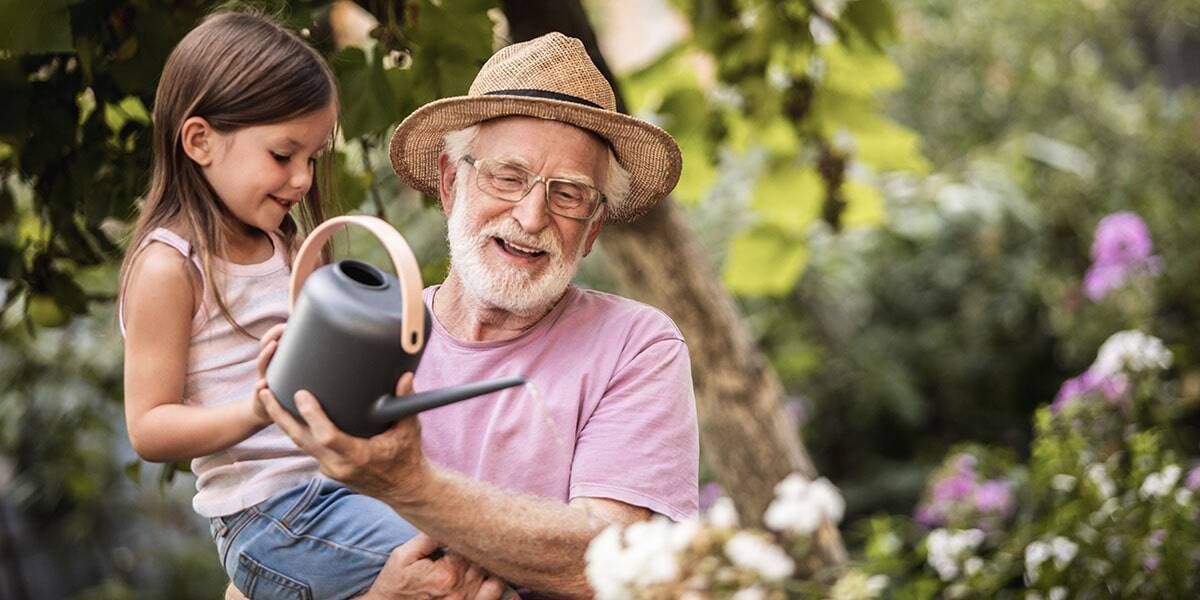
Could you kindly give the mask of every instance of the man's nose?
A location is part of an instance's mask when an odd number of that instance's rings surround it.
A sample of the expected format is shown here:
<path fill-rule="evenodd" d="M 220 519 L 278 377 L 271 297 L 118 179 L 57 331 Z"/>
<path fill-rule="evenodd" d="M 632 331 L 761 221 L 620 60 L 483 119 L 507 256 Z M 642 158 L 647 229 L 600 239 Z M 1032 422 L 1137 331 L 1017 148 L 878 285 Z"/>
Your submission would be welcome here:
<path fill-rule="evenodd" d="M 548 226 L 551 217 L 547 210 L 545 194 L 546 194 L 546 187 L 544 183 L 538 181 L 526 196 L 513 207 L 512 214 L 526 233 L 536 234 Z"/>

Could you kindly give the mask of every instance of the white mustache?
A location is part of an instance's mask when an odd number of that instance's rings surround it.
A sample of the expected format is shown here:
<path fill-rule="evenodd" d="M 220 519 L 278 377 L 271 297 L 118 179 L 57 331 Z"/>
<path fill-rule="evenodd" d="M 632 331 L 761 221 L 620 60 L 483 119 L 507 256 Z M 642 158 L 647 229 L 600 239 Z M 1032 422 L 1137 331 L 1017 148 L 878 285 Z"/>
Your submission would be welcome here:
<path fill-rule="evenodd" d="M 499 237 L 507 241 L 526 247 L 546 252 L 552 257 L 562 254 L 557 239 L 549 229 L 544 229 L 536 236 L 532 236 L 520 228 L 511 218 L 502 217 L 480 228 L 481 243 L 485 244 L 493 237 Z"/>

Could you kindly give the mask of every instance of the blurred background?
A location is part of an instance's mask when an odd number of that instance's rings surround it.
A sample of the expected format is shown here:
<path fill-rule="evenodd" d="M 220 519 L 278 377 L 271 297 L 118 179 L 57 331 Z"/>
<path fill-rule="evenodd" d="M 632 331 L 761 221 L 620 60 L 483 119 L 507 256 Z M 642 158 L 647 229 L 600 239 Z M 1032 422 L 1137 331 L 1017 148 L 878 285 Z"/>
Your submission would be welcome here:
<path fill-rule="evenodd" d="M 718 325 L 751 341 L 745 356 L 721 356 L 718 333 L 685 330 L 699 371 L 733 364 L 770 396 L 757 404 L 700 380 L 705 503 L 723 492 L 760 509 L 771 488 L 738 479 L 726 458 L 746 445 L 763 457 L 792 444 L 846 496 L 845 543 L 852 559 L 867 551 L 863 528 L 872 515 L 912 516 L 934 469 L 963 444 L 987 445 L 1017 464 L 1030 458 L 1034 410 L 1053 401 L 1063 382 L 1087 369 L 1101 343 L 1114 332 L 1136 327 L 1160 337 L 1175 357 L 1167 378 L 1174 409 L 1168 425 L 1182 453 L 1196 456 L 1200 396 L 1200 97 L 1200 4 L 1192 0 L 778 0 L 597 0 L 553 2 L 397 0 L 393 1 L 256 3 L 303 34 L 330 59 L 342 89 L 342 122 L 334 163 L 337 210 L 386 216 L 411 241 L 430 284 L 446 275 L 445 221 L 433 203 L 396 182 L 384 152 L 390 128 L 423 102 L 464 93 L 479 66 L 497 47 L 555 28 L 585 39 L 615 80 L 626 111 L 661 125 L 678 139 L 686 159 L 682 179 L 667 207 L 677 217 L 606 235 L 582 268 L 579 284 L 647 299 L 675 316 L 691 306 L 637 287 L 628 248 L 641 236 L 663 236 L 700 252 L 680 277 L 718 284 L 705 307 L 732 297 L 737 319 Z M 0 598 L 215 598 L 225 584 L 205 523 L 189 507 L 194 481 L 185 466 L 141 463 L 127 444 L 122 413 L 122 346 L 113 315 L 117 268 L 149 169 L 149 110 L 161 65 L 176 41 L 216 3 L 129 0 L 0 1 Z M 1098 222 L 1121 211 L 1143 220 L 1158 267 L 1107 286 L 1085 285 Z M 718 426 L 722 402 L 784 416 L 788 439 L 745 437 Z"/>

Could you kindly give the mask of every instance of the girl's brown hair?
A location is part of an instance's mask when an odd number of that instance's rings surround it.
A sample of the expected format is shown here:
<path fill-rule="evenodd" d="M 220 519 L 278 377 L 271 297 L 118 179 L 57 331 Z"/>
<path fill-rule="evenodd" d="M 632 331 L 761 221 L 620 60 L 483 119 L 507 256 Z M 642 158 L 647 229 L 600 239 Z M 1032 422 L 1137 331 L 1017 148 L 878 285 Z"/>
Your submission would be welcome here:
<path fill-rule="evenodd" d="M 225 222 L 235 218 L 225 207 L 199 167 L 183 151 L 180 128 L 185 120 L 196 115 L 224 134 L 247 126 L 280 123 L 339 103 L 334 76 L 320 55 L 300 38 L 265 16 L 242 12 L 222 12 L 208 16 L 179 42 L 166 61 L 157 89 L 153 112 L 153 163 L 150 186 L 123 260 L 120 289 L 122 297 L 134 259 L 147 236 L 158 227 L 171 227 L 191 244 L 191 251 L 200 259 L 203 275 L 222 314 L 243 334 L 252 335 L 234 320 L 213 277 L 212 256 L 224 256 L 226 247 Z M 323 220 L 322 185 L 327 182 L 332 152 L 326 152 L 314 174 L 315 183 L 295 211 L 297 219 L 290 212 L 279 227 L 288 264 L 302 228 L 305 232 Z"/>

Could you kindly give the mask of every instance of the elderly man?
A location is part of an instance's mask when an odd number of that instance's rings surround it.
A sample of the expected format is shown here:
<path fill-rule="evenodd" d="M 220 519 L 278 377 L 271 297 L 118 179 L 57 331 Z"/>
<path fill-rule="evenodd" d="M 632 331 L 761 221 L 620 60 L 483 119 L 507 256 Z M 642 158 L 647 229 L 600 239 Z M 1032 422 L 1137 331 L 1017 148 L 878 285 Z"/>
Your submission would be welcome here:
<path fill-rule="evenodd" d="M 617 113 L 613 91 L 576 39 L 553 33 L 500 51 L 485 64 L 466 96 L 435 101 L 414 112 L 395 130 L 390 155 L 397 174 L 412 187 L 440 198 L 447 220 L 452 267 L 444 284 L 426 289 L 425 300 L 435 318 L 427 350 L 411 384 L 417 392 L 512 374 L 524 374 L 533 385 L 429 411 L 368 440 L 337 432 L 311 396 L 301 391 L 295 400 L 308 425 L 291 418 L 266 391 L 264 401 L 278 424 L 320 462 L 324 473 L 383 501 L 451 553 L 465 570 L 467 561 L 514 586 L 558 596 L 590 597 L 583 561 L 588 542 L 608 524 L 626 524 L 658 514 L 679 521 L 697 512 L 698 438 L 688 352 L 679 330 L 660 310 L 626 299 L 569 285 L 581 259 L 590 252 L 605 222 L 634 220 L 674 187 L 682 167 L 678 148 L 669 135 L 651 124 Z M 421 556 L 435 545 L 421 537 L 386 568 L 372 592 L 402 589 Z"/>

